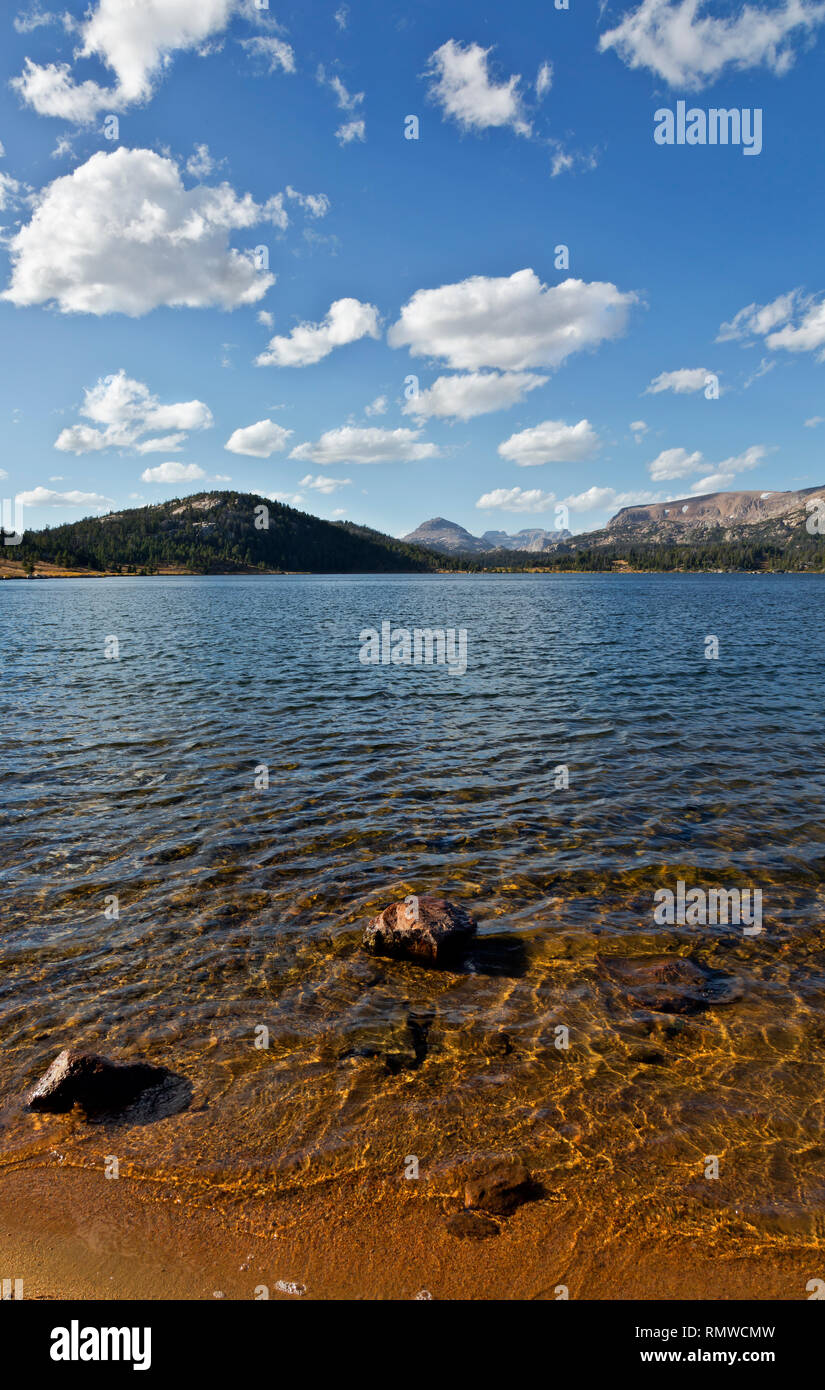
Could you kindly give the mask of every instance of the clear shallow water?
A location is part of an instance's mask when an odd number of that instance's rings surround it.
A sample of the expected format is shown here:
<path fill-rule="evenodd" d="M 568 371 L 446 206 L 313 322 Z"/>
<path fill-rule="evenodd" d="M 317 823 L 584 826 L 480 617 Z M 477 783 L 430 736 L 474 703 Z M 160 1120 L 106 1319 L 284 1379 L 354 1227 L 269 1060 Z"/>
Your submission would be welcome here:
<path fill-rule="evenodd" d="M 406 1154 L 418 1154 L 423 1172 L 460 1151 L 520 1146 L 552 1194 L 605 1210 L 605 1229 L 618 1233 L 641 1203 L 647 1221 L 725 1239 L 726 1222 L 748 1222 L 765 1241 L 825 1235 L 825 950 L 821 622 L 823 581 L 805 576 L 566 576 L 181 578 L 13 582 L 1 584 L 3 756 L 0 967 L 0 1161 L 95 1164 L 116 1151 L 125 1170 L 158 1179 L 261 1193 L 364 1169 L 401 1174 Z M 196 1098 L 184 1114 L 104 1133 L 76 1118 L 24 1116 L 18 1097 L 61 1047 L 72 1044 L 163 1062 L 192 1080 Z M 480 942 L 464 972 L 438 973 L 368 958 L 358 947 L 365 917 L 408 891 L 460 898 L 479 917 Z M 678 1019 L 636 1008 L 615 988 L 610 962 L 651 953 L 686 954 L 741 981 L 739 1001 Z M 681 879 L 692 885 L 762 888 L 765 933 L 749 940 L 735 927 L 656 927 L 652 893 Z M 469 671 L 360 665 L 359 632 L 387 620 L 395 626 L 467 628 Z M 702 1179 L 705 1154 L 721 1155 L 720 1181 Z M 706 635 L 719 636 L 720 660 L 704 659 Z M 106 636 L 118 635 L 120 661 L 104 659 Z M 269 766 L 269 789 L 254 789 L 257 765 Z M 570 1028 L 570 1050 L 555 1048 L 557 1025 Z M 104 917 L 109 894 L 119 896 L 119 920 Z M 557 765 L 569 766 L 569 788 L 554 787 Z M 259 1026 L 269 1028 L 269 1049 L 253 1047 Z"/>

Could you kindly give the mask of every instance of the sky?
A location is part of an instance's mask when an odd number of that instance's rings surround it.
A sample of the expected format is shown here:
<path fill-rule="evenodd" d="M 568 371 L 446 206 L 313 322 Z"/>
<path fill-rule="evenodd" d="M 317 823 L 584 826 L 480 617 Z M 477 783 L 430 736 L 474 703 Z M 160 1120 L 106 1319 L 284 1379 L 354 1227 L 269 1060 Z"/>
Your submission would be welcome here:
<path fill-rule="evenodd" d="M 0 494 L 21 502 L 30 528 L 225 487 L 260 493 L 328 519 L 346 518 L 400 536 L 438 515 L 480 532 L 566 525 L 576 533 L 602 525 L 622 506 L 728 489 L 787 490 L 825 483 L 825 297 L 822 109 L 825 0 L 765 0 L 745 7 L 720 0 L 546 1 L 481 7 L 476 0 L 301 0 L 94 0 L 7 4 L 0 15 L 0 338 Z"/>

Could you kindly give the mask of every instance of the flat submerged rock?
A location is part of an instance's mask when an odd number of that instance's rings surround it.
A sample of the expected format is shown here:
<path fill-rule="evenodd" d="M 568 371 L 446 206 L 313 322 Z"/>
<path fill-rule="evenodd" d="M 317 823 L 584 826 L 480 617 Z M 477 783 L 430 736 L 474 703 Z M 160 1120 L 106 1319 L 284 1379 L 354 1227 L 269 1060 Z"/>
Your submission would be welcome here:
<path fill-rule="evenodd" d="M 646 956 L 637 958 L 608 958 L 600 962 L 630 1007 L 679 1014 L 694 1014 L 713 1006 L 732 1003 L 742 997 L 742 983 L 735 977 L 706 966 L 688 957 L 668 956 Z"/>

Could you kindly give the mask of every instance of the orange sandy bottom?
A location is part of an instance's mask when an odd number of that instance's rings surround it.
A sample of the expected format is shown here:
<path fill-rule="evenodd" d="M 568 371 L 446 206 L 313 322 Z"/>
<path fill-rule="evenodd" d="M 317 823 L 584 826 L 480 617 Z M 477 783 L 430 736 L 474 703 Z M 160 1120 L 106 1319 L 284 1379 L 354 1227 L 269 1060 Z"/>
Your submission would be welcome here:
<path fill-rule="evenodd" d="M 215 1203 L 134 1179 L 105 1180 L 99 1172 L 54 1168 L 6 1170 L 0 1190 L 0 1236 L 4 1277 L 21 1278 L 27 1299 L 256 1299 L 265 1285 L 271 1298 L 296 1296 L 278 1289 L 277 1283 L 305 1286 L 305 1299 L 412 1300 L 424 1290 L 434 1299 L 554 1300 L 559 1285 L 567 1285 L 570 1298 L 590 1300 L 667 1299 L 803 1299 L 818 1262 L 810 1247 L 763 1249 L 755 1234 L 723 1249 L 709 1248 L 705 1241 L 660 1237 L 632 1227 L 604 1242 L 598 1232 L 616 1228 L 618 1211 L 571 1211 L 551 1197 L 526 1204 L 501 1223 L 500 1235 L 479 1241 L 456 1238 L 445 1230 L 447 1216 L 461 1208 L 459 1199 L 427 1197 L 416 1185 L 348 1179 L 300 1189 L 274 1199 Z"/>

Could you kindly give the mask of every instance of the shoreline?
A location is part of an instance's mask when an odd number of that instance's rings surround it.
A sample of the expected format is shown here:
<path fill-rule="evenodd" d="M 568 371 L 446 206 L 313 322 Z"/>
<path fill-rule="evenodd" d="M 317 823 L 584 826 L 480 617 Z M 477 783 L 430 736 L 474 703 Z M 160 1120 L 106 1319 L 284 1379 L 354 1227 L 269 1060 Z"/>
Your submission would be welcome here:
<path fill-rule="evenodd" d="M 198 1197 L 176 1194 L 175 1183 L 153 1183 L 125 1177 L 107 1182 L 100 1171 L 30 1167 L 5 1170 L 0 1195 L 0 1226 L 6 1268 L 24 1283 L 24 1299 L 241 1300 L 270 1299 L 409 1301 L 427 1293 L 436 1301 L 556 1301 L 563 1297 L 585 1301 L 669 1300 L 803 1300 L 817 1260 L 812 1241 L 787 1249 L 764 1249 L 757 1233 L 733 1243 L 670 1235 L 645 1219 L 626 1225 L 619 1193 L 602 1186 L 587 1211 L 553 1194 L 518 1208 L 493 1239 L 461 1240 L 445 1231 L 445 1217 L 461 1208 L 456 1199 L 428 1196 L 411 1183 L 353 1176 L 308 1186 L 271 1198 L 217 1198 L 206 1190 Z M 620 1230 L 605 1238 L 605 1218 Z"/>

